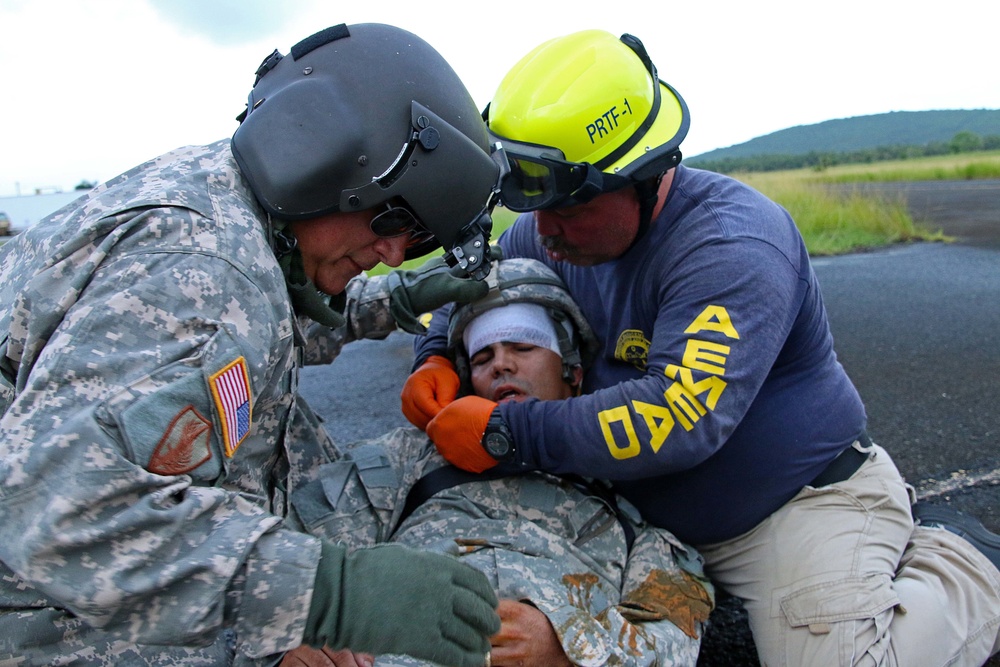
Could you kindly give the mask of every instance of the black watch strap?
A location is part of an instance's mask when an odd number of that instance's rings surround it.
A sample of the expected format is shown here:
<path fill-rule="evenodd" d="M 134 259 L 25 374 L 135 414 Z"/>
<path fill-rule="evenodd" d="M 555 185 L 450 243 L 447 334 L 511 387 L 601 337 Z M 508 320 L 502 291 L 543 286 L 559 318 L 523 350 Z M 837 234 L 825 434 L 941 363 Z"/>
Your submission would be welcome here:
<path fill-rule="evenodd" d="M 513 460 L 515 452 L 513 437 L 511 431 L 504 421 L 499 408 L 494 408 L 489 418 L 481 443 L 486 452 L 495 459 L 501 462 L 508 462 Z"/>

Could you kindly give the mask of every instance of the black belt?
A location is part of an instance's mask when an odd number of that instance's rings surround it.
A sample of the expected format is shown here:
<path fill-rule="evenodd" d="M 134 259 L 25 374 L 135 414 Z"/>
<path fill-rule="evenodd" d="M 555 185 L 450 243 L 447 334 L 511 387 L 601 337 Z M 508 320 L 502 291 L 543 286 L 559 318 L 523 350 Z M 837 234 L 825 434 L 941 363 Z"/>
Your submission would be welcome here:
<path fill-rule="evenodd" d="M 821 487 L 843 481 L 851 477 L 870 456 L 870 452 L 862 452 L 855 448 L 852 443 L 832 460 L 824 470 L 820 472 L 817 476 L 809 485 L 813 487 Z M 873 446 L 870 439 L 864 431 L 857 439 L 864 448 L 869 449 Z"/>

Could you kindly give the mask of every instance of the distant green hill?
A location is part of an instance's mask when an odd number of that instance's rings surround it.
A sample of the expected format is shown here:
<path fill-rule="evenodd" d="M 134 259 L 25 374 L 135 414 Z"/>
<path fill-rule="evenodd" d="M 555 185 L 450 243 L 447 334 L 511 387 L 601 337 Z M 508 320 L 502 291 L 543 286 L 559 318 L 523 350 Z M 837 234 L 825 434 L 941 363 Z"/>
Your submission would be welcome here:
<path fill-rule="evenodd" d="M 978 110 L 958 110 L 902 111 L 832 120 L 785 129 L 743 143 L 685 158 L 685 162 L 693 166 L 704 163 L 766 155 L 804 155 L 812 152 L 839 153 L 864 150 L 888 146 L 922 146 L 933 143 L 948 143 L 959 133 L 968 132 L 983 137 L 1000 135 L 1000 109 L 982 109 Z"/>

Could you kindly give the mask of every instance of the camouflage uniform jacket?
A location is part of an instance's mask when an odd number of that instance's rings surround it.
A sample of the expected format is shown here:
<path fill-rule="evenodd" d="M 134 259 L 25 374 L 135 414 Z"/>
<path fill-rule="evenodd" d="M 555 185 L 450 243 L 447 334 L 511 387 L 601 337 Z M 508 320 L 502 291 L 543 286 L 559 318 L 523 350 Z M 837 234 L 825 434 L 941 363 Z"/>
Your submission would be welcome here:
<path fill-rule="evenodd" d="M 637 511 L 623 499 L 617 500 L 624 516 L 619 519 L 606 501 L 568 481 L 538 472 L 492 480 L 463 483 L 437 492 L 399 523 L 409 490 L 422 476 L 446 464 L 422 431 L 404 427 L 346 449 L 347 458 L 323 465 L 319 477 L 291 495 L 292 508 L 311 532 L 358 548 L 388 540 L 459 557 L 487 574 L 501 597 L 529 601 L 548 616 L 569 659 L 579 665 L 675 666 L 696 664 L 702 630 L 715 600 L 713 590 L 703 574 L 700 556 L 667 532 L 640 522 Z M 425 665 L 407 656 L 381 656 L 376 665 Z M 636 537 L 629 553 L 621 520 L 632 524 Z"/>
<path fill-rule="evenodd" d="M 0 661 L 15 654 L 30 663 L 71 655 L 87 662 L 170 661 L 218 664 L 226 635 L 239 637 L 240 656 L 263 656 L 296 647 L 301 641 L 319 555 L 319 541 L 284 523 L 286 492 L 307 479 L 331 456 L 329 438 L 296 392 L 297 370 L 302 360 L 331 361 L 343 343 L 362 333 L 384 338 L 394 327 L 383 302 L 369 298 L 362 314 L 356 301 L 348 307 L 362 327 L 334 331 L 314 324 L 307 351 L 303 324 L 293 318 L 283 275 L 270 248 L 269 221 L 238 172 L 226 139 L 206 147 L 181 148 L 121 175 L 53 214 L 0 249 Z M 171 651 L 162 647 L 212 645 L 207 648 Z M 349 288 L 356 297 L 367 288 L 360 280 Z"/>

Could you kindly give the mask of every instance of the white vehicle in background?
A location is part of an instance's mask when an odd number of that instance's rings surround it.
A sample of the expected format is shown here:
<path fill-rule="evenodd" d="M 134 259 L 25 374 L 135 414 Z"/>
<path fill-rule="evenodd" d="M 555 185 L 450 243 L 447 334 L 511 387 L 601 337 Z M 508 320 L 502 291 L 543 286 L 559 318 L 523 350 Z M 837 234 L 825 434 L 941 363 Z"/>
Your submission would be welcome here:
<path fill-rule="evenodd" d="M 12 236 L 24 231 L 32 226 L 45 217 L 85 194 L 87 191 L 73 190 L 72 191 L 0 197 L 0 236 Z"/>

